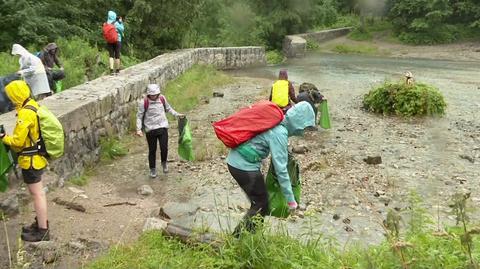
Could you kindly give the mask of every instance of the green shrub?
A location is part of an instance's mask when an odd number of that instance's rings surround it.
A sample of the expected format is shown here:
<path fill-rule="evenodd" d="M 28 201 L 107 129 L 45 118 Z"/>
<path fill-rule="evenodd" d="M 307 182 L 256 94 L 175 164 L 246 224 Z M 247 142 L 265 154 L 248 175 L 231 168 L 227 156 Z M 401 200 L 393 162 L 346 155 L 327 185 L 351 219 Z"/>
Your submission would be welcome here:
<path fill-rule="evenodd" d="M 279 64 L 283 62 L 285 58 L 282 52 L 277 50 L 270 50 L 272 51 L 267 51 L 266 56 L 266 60 L 268 64 Z"/>
<path fill-rule="evenodd" d="M 394 83 L 386 82 L 381 86 L 374 89 L 364 96 L 363 102 L 364 108 L 369 111 L 386 115 L 397 115 L 407 117 L 433 115 L 443 115 L 445 112 L 446 104 L 442 95 L 437 88 L 425 84 L 419 83 L 408 86 L 402 83 Z"/>
<path fill-rule="evenodd" d="M 69 180 L 67 181 L 74 185 L 79 186 L 83 186 L 87 185 L 88 181 L 88 177 L 85 175 L 79 175 L 81 176 L 76 176 L 72 178 Z"/>
<path fill-rule="evenodd" d="M 128 149 L 126 148 L 124 144 L 121 143 L 119 139 L 111 137 L 108 137 L 101 139 L 100 143 L 101 147 L 100 146 L 101 158 L 103 160 L 113 160 L 117 158 L 118 157 L 124 156 L 128 153 Z"/>
<path fill-rule="evenodd" d="M 320 45 L 316 40 L 310 38 L 306 39 L 307 43 L 306 44 L 307 50 L 316 50 L 320 48 Z"/>
<path fill-rule="evenodd" d="M 374 37 L 373 36 L 370 31 L 369 32 L 366 28 L 360 27 L 356 27 L 348 34 L 348 38 L 353 39 L 351 40 L 362 41 L 370 40 Z"/>
<path fill-rule="evenodd" d="M 335 52 L 343 54 L 374 54 L 378 53 L 378 48 L 374 46 L 368 45 L 355 45 L 339 44 L 341 45 L 336 45 L 333 49 Z"/>

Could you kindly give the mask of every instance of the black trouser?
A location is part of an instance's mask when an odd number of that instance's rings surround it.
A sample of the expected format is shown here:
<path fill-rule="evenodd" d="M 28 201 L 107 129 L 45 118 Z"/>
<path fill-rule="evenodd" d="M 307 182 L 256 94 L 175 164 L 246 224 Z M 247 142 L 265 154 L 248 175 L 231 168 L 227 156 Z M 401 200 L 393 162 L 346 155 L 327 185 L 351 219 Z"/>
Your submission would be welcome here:
<path fill-rule="evenodd" d="M 118 43 L 107 43 L 107 48 L 109 53 L 109 57 L 111 58 L 120 59 L 121 45 L 122 45 L 121 42 L 116 42 Z"/>
<path fill-rule="evenodd" d="M 229 172 L 237 182 L 249 198 L 251 205 L 240 224 L 235 228 L 234 235 L 239 236 L 241 229 L 245 229 L 250 232 L 254 232 L 256 230 L 258 222 L 263 222 L 263 217 L 268 214 L 268 196 L 266 187 L 264 177 L 260 171 L 244 171 L 228 165 Z"/>
<path fill-rule="evenodd" d="M 65 78 L 65 74 L 64 71 L 58 70 L 52 71 L 54 70 L 48 70 L 46 73 L 50 89 L 52 92 L 56 92 L 56 89 L 55 82 L 64 78 Z"/>
<path fill-rule="evenodd" d="M 150 131 L 146 133 L 146 137 L 148 145 L 149 151 L 149 157 L 148 155 L 150 169 L 156 168 L 156 160 L 157 140 L 160 144 L 160 149 L 161 161 L 162 163 L 167 161 L 168 151 L 168 128 L 160 128 L 156 129 Z"/>

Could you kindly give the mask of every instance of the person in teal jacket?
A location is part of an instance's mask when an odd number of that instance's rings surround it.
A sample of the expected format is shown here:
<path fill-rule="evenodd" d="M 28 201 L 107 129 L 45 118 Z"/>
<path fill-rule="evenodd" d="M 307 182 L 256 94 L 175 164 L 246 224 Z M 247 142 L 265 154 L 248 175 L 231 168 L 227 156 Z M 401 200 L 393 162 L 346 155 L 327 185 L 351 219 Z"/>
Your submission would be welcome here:
<path fill-rule="evenodd" d="M 118 39 L 117 43 L 107 43 L 107 47 L 109 52 L 109 61 L 110 71 L 112 75 L 118 74 L 120 67 L 120 53 L 123 39 L 124 31 L 125 30 L 122 17 L 118 16 L 114 11 L 108 11 L 107 23 L 114 24 L 118 34 Z"/>
<path fill-rule="evenodd" d="M 251 206 L 240 224 L 235 228 L 234 235 L 238 236 L 243 228 L 250 232 L 256 231 L 256 222 L 253 217 L 258 216 L 259 220 L 263 222 L 263 217 L 268 214 L 268 196 L 263 174 L 261 172 L 261 160 L 267 158 L 270 152 L 271 154 L 273 163 L 282 192 L 288 203 L 288 207 L 292 210 L 296 209 L 298 205 L 294 197 L 287 168 L 288 160 L 288 137 L 293 136 L 302 136 L 305 128 L 315 125 L 315 115 L 311 105 L 307 102 L 303 101 L 296 104 L 288 110 L 283 121 L 276 126 L 264 132 L 259 134 L 238 147 L 231 150 L 227 158 L 228 170 L 248 197 L 251 203 Z M 244 151 L 245 147 L 253 149 L 257 156 L 253 157 Z"/>

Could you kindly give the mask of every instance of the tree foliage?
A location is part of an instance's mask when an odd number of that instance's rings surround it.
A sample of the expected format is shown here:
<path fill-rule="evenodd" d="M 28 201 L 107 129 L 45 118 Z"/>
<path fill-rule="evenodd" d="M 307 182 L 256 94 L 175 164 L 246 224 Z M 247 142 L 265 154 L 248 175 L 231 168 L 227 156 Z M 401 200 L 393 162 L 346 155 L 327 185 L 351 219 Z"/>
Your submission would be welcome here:
<path fill-rule="evenodd" d="M 400 39 L 408 43 L 423 44 L 431 44 L 448 42 L 452 42 L 476 32 L 480 29 L 480 1 L 476 0 L 397 0 L 392 2 L 389 16 Z"/>

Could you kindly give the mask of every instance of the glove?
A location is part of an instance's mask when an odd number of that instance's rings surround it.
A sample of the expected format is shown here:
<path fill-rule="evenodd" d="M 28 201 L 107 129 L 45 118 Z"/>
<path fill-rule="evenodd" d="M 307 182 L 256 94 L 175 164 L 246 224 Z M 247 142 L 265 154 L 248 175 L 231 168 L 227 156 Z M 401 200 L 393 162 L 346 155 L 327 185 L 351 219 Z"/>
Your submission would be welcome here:
<path fill-rule="evenodd" d="M 288 202 L 288 206 L 290 211 L 291 211 L 295 210 L 298 206 L 297 202 L 295 201 L 290 201 L 292 202 Z"/>

